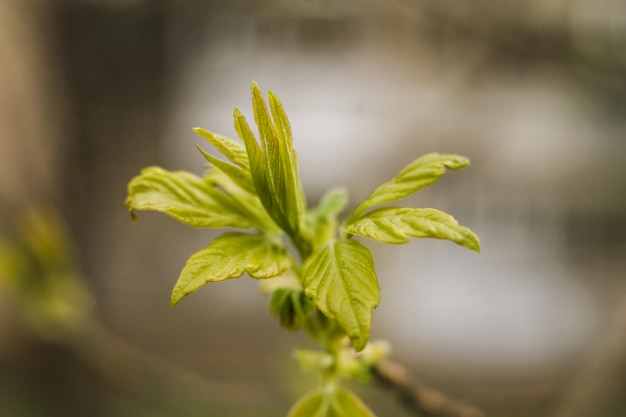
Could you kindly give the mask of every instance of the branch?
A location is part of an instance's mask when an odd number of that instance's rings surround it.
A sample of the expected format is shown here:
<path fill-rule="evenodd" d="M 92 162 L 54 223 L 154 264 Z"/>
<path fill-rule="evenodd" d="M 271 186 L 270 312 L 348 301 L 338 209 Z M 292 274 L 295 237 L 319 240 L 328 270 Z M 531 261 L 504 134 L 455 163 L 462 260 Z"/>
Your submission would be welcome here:
<path fill-rule="evenodd" d="M 396 362 L 386 360 L 375 365 L 372 369 L 375 379 L 382 385 L 396 391 L 400 399 L 411 413 L 419 416 L 428 417 L 485 417 L 484 413 L 478 409 L 464 402 L 451 398 L 437 390 L 425 386 L 420 382 L 402 365 Z"/>

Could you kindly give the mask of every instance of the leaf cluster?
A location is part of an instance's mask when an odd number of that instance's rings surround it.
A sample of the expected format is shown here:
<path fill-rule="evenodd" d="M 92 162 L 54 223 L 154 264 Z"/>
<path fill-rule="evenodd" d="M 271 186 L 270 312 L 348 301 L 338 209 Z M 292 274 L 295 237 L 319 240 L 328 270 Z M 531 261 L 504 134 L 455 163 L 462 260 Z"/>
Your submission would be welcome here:
<path fill-rule="evenodd" d="M 146 168 L 129 183 L 126 204 L 134 220 L 137 211 L 148 210 L 161 212 L 193 227 L 234 229 L 223 234 L 188 259 L 172 292 L 171 306 L 208 283 L 240 277 L 245 274 L 255 279 L 274 280 L 269 310 L 291 331 L 304 326 L 314 338 L 327 348 L 347 334 L 356 352 L 363 350 L 368 343 L 373 311 L 379 303 L 380 292 L 371 252 L 355 236 L 391 244 L 402 244 L 413 238 L 432 238 L 445 239 L 479 252 L 479 240 L 471 230 L 458 224 L 452 216 L 436 209 L 387 206 L 439 180 L 446 171 L 460 169 L 469 165 L 469 160 L 463 156 L 432 153 L 421 157 L 410 163 L 393 178 L 376 189 L 340 222 L 340 216 L 347 205 L 347 193 L 340 189 L 331 189 L 316 207 L 308 208 L 299 177 L 296 151 L 293 146 L 291 126 L 278 98 L 270 91 L 266 102 L 257 83 L 251 83 L 252 105 L 258 138 L 239 109 L 234 109 L 234 126 L 240 140 L 231 139 L 200 128 L 193 129 L 225 157 L 218 157 L 198 147 L 210 166 L 202 177 L 183 171 L 170 171 L 157 167 Z M 321 416 L 372 415 L 369 411 L 346 390 L 325 387 L 300 401 L 292 411 L 291 416 L 317 415 Z M 288 271 L 295 279 L 281 280 Z M 299 256 L 291 255 L 291 245 Z"/>
<path fill-rule="evenodd" d="M 449 240 L 477 251 L 479 247 L 478 238 L 468 229 L 459 225 L 453 217 L 441 211 L 429 208 L 386 207 L 367 212 L 372 208 L 399 200 L 438 180 L 448 170 L 460 169 L 470 164 L 467 158 L 455 155 L 430 154 L 419 158 L 400 171 L 397 176 L 377 188 L 352 211 L 346 222 L 338 226 L 337 217 L 346 206 L 346 193 L 339 190 L 331 190 L 316 207 L 307 212 L 303 193 L 298 174 L 296 153 L 293 147 L 291 127 L 280 102 L 274 94 L 269 93 L 269 109 L 258 86 L 254 82 L 251 89 L 255 121 L 258 127 L 259 143 L 239 108 L 234 111 L 235 127 L 242 143 L 200 128 L 193 129 L 224 155 L 227 161 L 218 158 L 199 148 L 211 166 L 204 178 L 182 171 L 170 172 L 158 167 L 147 168 L 130 182 L 126 204 L 133 216 L 140 210 L 159 211 L 193 227 L 234 228 L 242 231 L 226 233 L 189 258 L 172 293 L 172 306 L 207 283 L 240 277 L 246 272 L 251 278 L 263 279 L 279 276 L 296 265 L 280 236 L 285 235 L 291 239 L 302 257 L 301 284 L 308 301 L 298 292 L 282 290 L 272 298 L 271 309 L 286 327 L 294 329 L 310 311 L 308 299 L 328 318 L 339 323 L 353 341 L 356 350 L 361 350 L 367 342 L 371 323 L 371 312 L 379 303 L 378 283 L 370 250 L 352 237 L 356 235 L 390 244 L 406 243 L 412 237 L 429 237 Z"/>

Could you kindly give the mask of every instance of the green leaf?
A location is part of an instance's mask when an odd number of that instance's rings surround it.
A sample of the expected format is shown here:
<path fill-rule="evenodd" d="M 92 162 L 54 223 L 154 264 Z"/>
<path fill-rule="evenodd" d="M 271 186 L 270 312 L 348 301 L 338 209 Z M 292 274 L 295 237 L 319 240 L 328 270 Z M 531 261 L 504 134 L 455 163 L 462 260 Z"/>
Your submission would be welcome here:
<path fill-rule="evenodd" d="M 288 121 L 280 103 L 274 95 L 270 93 L 270 103 L 275 119 L 272 123 L 265 101 L 257 84 L 253 83 L 251 87 L 253 99 L 254 114 L 260 137 L 261 145 L 260 147 L 245 118 L 237 108 L 234 113 L 235 127 L 240 137 L 245 143 L 249 158 L 252 177 L 258 194 L 265 208 L 276 223 L 292 237 L 298 236 L 300 224 L 305 208 L 304 203 L 304 197 L 299 180 L 297 168 L 297 159 L 292 144 L 291 132 Z"/>
<path fill-rule="evenodd" d="M 212 133 L 202 128 L 197 127 L 193 128 L 194 132 L 203 137 L 232 162 L 236 165 L 249 172 L 250 168 L 249 161 L 246 149 L 244 145 L 226 137 Z"/>
<path fill-rule="evenodd" d="M 159 167 L 149 167 L 142 170 L 140 175 L 132 179 L 128 186 L 128 196 L 126 200 L 126 204 L 134 220 L 138 210 L 150 210 L 164 213 L 183 223 L 199 228 L 206 227 L 222 227 L 251 228 L 255 226 L 237 204 L 227 195 L 218 190 L 205 180 L 193 174 L 183 171 L 170 172 Z"/>
<path fill-rule="evenodd" d="M 361 203 L 354 210 L 347 222 L 349 223 L 355 220 L 362 215 L 365 211 L 373 206 L 393 202 L 408 196 L 440 179 L 444 174 L 446 169 L 455 170 L 463 168 L 469 165 L 470 161 L 466 158 L 458 155 L 449 155 L 432 153 L 423 156 L 417 159 L 408 165 L 395 177 L 391 180 L 380 186 L 373 192 Z"/>
<path fill-rule="evenodd" d="M 442 211 L 430 208 L 383 208 L 367 214 L 346 226 L 346 231 L 351 234 L 357 235 L 385 243 L 400 244 L 408 242 L 410 237 L 421 238 L 431 238 L 446 239 L 475 251 L 480 252 L 480 243 L 478 237 L 468 228 L 459 225 L 457 221 L 450 215 Z"/>
<path fill-rule="evenodd" d="M 221 170 L 215 166 L 210 168 L 205 176 L 205 180 L 222 189 L 231 197 L 234 202 L 245 215 L 253 224 L 257 225 L 257 229 L 266 233 L 274 233 L 280 231 L 278 227 L 267 213 L 256 193 L 251 193 L 243 188 L 230 177 Z"/>
<path fill-rule="evenodd" d="M 279 288 L 272 293 L 270 304 L 270 312 L 278 317 L 282 326 L 292 331 L 299 329 L 308 316 L 314 309 L 314 305 L 301 289 L 290 288 Z"/>
<path fill-rule="evenodd" d="M 302 398 L 293 406 L 289 412 L 288 417 L 375 417 L 374 413 L 366 407 L 363 403 L 357 396 L 347 389 L 341 388 L 330 387 L 315 390 Z"/>
<path fill-rule="evenodd" d="M 247 151 L 244 145 L 233 140 L 213 133 L 201 128 L 193 128 L 195 132 L 204 138 L 229 159 L 234 165 L 226 162 L 208 153 L 198 146 L 198 149 L 209 162 L 228 175 L 243 188 L 252 194 L 256 194 L 256 190 L 250 172 L 250 166 Z"/>
<path fill-rule="evenodd" d="M 228 163 L 217 158 L 203 150 L 199 145 L 197 148 L 207 160 L 217 168 L 233 179 L 240 187 L 252 194 L 256 194 L 256 190 L 249 171 L 241 168 L 241 167 Z"/>
<path fill-rule="evenodd" d="M 253 235 L 238 233 L 226 233 L 213 241 L 210 245 L 194 254 L 188 259 L 172 292 L 171 303 L 172 308 L 185 297 L 210 282 L 217 282 L 239 277 L 246 273 L 253 278 L 262 279 L 275 277 L 283 273 L 291 267 L 292 261 L 282 245 L 273 241 L 264 235 Z"/>
<path fill-rule="evenodd" d="M 306 202 L 304 193 L 300 182 L 297 161 L 297 155 L 293 146 L 292 133 L 289 121 L 280 101 L 276 95 L 269 91 L 268 94 L 272 117 L 277 128 L 279 139 L 280 148 L 278 153 L 281 161 L 279 164 L 285 171 L 284 175 L 287 182 L 286 186 L 292 191 L 292 203 L 297 213 L 297 221 L 299 222 L 306 211 Z M 256 89 L 259 92 L 253 94 L 263 99 L 257 84 Z M 255 84 L 253 82 L 253 90 Z M 298 227 L 301 224 L 297 223 Z"/>
<path fill-rule="evenodd" d="M 346 239 L 340 239 L 329 243 L 312 254 L 304 263 L 302 272 L 303 284 L 306 294 L 328 318 L 338 322 L 352 340 L 355 349 L 359 351 L 363 349 L 367 343 L 369 336 L 373 309 L 379 304 L 379 289 L 372 256 L 369 250 L 357 241 Z"/>

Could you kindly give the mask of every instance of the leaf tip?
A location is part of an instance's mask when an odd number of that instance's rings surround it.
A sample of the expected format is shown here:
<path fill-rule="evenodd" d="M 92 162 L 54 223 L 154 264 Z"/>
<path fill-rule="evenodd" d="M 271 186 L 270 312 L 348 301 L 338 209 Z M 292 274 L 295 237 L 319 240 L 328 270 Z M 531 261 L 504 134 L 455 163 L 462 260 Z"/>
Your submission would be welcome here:
<path fill-rule="evenodd" d="M 198 144 L 196 144 L 196 147 L 199 152 L 200 152 L 208 161 L 211 155 L 207 152 Z"/>
<path fill-rule="evenodd" d="M 454 155 L 452 159 L 445 164 L 445 167 L 450 170 L 456 170 L 461 169 L 467 167 L 471 165 L 471 163 L 470 159 L 464 156 L 458 155 Z"/>
<path fill-rule="evenodd" d="M 194 127 L 193 126 L 192 131 L 202 137 L 206 140 L 210 142 L 211 142 L 211 139 L 214 139 L 212 133 L 205 129 L 201 127 Z"/>
<path fill-rule="evenodd" d="M 351 339 L 355 352 L 360 352 L 364 349 L 368 342 L 367 338 L 353 338 L 355 339 Z"/>
<path fill-rule="evenodd" d="M 463 241 L 462 245 L 471 250 L 477 253 L 481 253 L 481 243 L 479 238 L 471 229 L 467 228 L 464 228 L 468 231 L 467 232 L 465 236 L 465 240 Z"/>
<path fill-rule="evenodd" d="M 170 309 L 173 309 L 185 296 L 178 291 L 174 290 L 171 295 L 170 302 Z"/>
<path fill-rule="evenodd" d="M 261 94 L 261 90 L 260 87 L 257 82 L 253 80 L 251 83 L 250 88 L 251 92 L 254 94 Z"/>
<path fill-rule="evenodd" d="M 480 241 L 476 236 L 476 240 L 472 243 L 475 243 L 469 248 L 477 253 L 480 253 L 481 251 L 481 245 Z"/>
<path fill-rule="evenodd" d="M 280 101 L 276 95 L 270 90 L 268 92 L 268 97 L 271 103 L 278 104 L 280 105 L 281 104 Z"/>
<path fill-rule="evenodd" d="M 131 218 L 131 223 L 135 223 L 137 219 L 137 214 L 135 209 L 133 206 L 133 201 L 131 196 L 130 195 L 131 191 L 129 189 L 129 195 L 126 199 L 125 201 L 125 205 L 128 210 L 129 214 Z"/>

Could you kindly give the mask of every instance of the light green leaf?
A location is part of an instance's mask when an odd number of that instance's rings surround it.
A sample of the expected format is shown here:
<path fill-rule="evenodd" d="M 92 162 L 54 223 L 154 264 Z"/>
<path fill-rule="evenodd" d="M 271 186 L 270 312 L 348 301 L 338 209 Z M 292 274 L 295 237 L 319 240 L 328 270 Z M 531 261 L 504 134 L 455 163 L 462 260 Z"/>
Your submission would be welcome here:
<path fill-rule="evenodd" d="M 280 101 L 276 95 L 269 91 L 268 94 L 271 112 L 278 133 L 280 148 L 278 153 L 281 161 L 278 165 L 283 169 L 286 182 L 286 187 L 292 191 L 292 199 L 291 203 L 294 204 L 297 215 L 296 219 L 299 223 L 306 210 L 306 202 L 304 193 L 299 178 L 297 159 L 297 155 L 293 146 L 292 132 L 289 121 Z M 260 94 L 257 84 L 256 88 Z M 259 93 L 258 96 L 262 98 Z"/>
<path fill-rule="evenodd" d="M 422 156 L 408 165 L 395 177 L 391 180 L 380 186 L 355 208 L 347 223 L 352 222 L 362 215 L 365 211 L 373 206 L 393 202 L 408 196 L 440 179 L 444 174 L 446 169 L 455 170 L 463 168 L 469 165 L 470 161 L 466 158 L 458 155 L 451 155 L 433 153 Z"/>
<path fill-rule="evenodd" d="M 459 225 L 457 221 L 450 215 L 442 211 L 430 208 L 383 208 L 367 214 L 346 226 L 346 231 L 351 234 L 357 235 L 385 243 L 396 244 L 406 243 L 411 237 L 420 238 L 431 238 L 446 239 L 475 251 L 480 252 L 480 245 L 478 237 L 468 228 Z"/>
<path fill-rule="evenodd" d="M 201 136 L 214 146 L 214 147 L 232 162 L 246 171 L 250 171 L 249 161 L 246 149 L 244 145 L 236 141 L 226 137 L 212 133 L 202 128 L 197 127 L 193 128 L 194 132 Z"/>
<path fill-rule="evenodd" d="M 193 174 L 183 171 L 170 172 L 159 167 L 149 167 L 142 170 L 140 175 L 132 179 L 128 186 L 128 196 L 125 203 L 134 219 L 138 210 L 148 210 L 162 212 L 184 223 L 198 228 L 207 227 L 224 227 L 251 228 L 255 226 L 237 204 L 227 195 L 218 190 L 205 180 Z"/>
<path fill-rule="evenodd" d="M 298 177 L 296 153 L 292 145 L 291 132 L 288 121 L 277 98 L 271 94 L 270 100 L 275 120 L 271 120 L 265 101 L 257 84 L 253 83 L 251 87 L 255 120 L 258 127 L 261 145 L 257 142 L 244 117 L 237 108 L 234 113 L 235 127 L 240 137 L 245 143 L 249 158 L 252 177 L 258 194 L 265 208 L 276 223 L 293 238 L 299 234 L 300 222 L 304 212 L 304 197 Z"/>
<path fill-rule="evenodd" d="M 320 310 L 330 319 L 338 322 L 352 340 L 354 346 L 357 351 L 362 350 L 367 343 L 369 336 L 373 309 L 379 304 L 379 289 L 372 256 L 370 251 L 357 241 L 346 239 L 340 239 L 329 243 L 316 251 L 304 263 L 302 272 L 303 284 L 306 295 L 312 299 Z"/>
<path fill-rule="evenodd" d="M 283 273 L 291 267 L 292 261 L 282 245 L 271 240 L 266 235 L 253 235 L 237 233 L 227 233 L 215 239 L 209 246 L 192 255 L 187 261 L 172 292 L 171 303 L 172 308 L 185 297 L 210 282 L 217 282 L 239 277 L 246 273 L 253 278 L 262 279 L 275 277 Z"/>
<path fill-rule="evenodd" d="M 245 215 L 253 224 L 257 225 L 257 229 L 271 234 L 280 231 L 278 227 L 271 218 L 266 211 L 257 195 L 249 192 L 244 189 L 231 178 L 218 168 L 214 166 L 210 168 L 205 176 L 205 180 L 225 191 L 239 208 L 246 213 Z"/>
<path fill-rule="evenodd" d="M 289 412 L 288 417 L 375 417 L 374 413 L 366 407 L 360 399 L 349 390 L 342 388 L 331 387 L 318 389 L 311 392 L 302 398 L 293 406 Z"/>
<path fill-rule="evenodd" d="M 240 167 L 221 160 L 208 153 L 199 146 L 197 148 L 208 161 L 223 172 L 230 177 L 242 188 L 248 192 L 256 195 L 256 190 L 251 177 L 249 170 L 245 170 Z"/>

